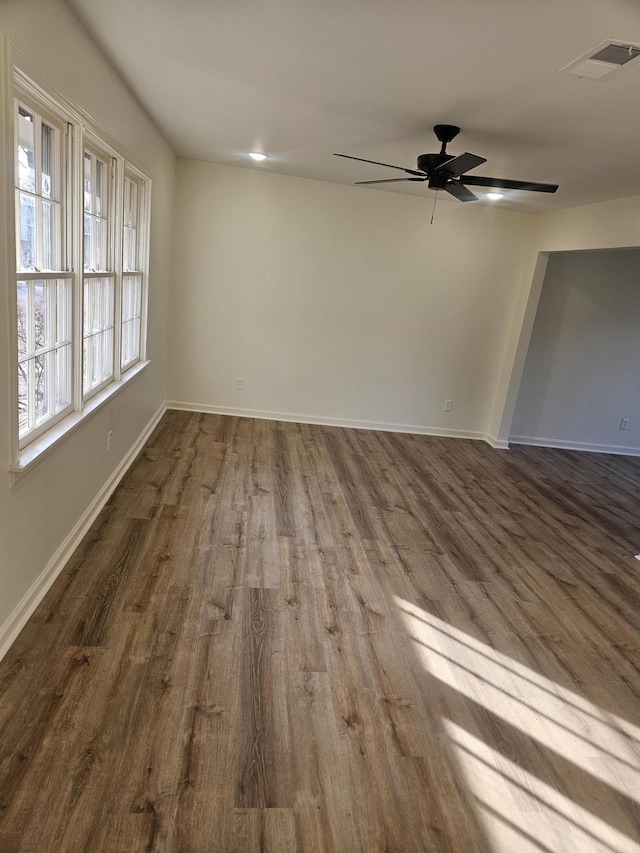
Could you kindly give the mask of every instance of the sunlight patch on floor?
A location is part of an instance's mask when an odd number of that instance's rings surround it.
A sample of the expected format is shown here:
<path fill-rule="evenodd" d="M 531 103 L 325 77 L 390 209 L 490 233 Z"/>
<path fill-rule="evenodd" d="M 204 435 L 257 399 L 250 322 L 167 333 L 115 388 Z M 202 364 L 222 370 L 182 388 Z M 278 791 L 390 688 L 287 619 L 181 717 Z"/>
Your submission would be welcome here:
<path fill-rule="evenodd" d="M 500 853 L 535 851 L 552 853 L 568 851 L 622 853 L 640 851 L 637 839 L 640 796 L 640 729 L 533 670 L 418 607 L 396 597 L 396 602 L 423 666 L 442 686 L 443 724 L 474 795 L 493 848 Z"/>

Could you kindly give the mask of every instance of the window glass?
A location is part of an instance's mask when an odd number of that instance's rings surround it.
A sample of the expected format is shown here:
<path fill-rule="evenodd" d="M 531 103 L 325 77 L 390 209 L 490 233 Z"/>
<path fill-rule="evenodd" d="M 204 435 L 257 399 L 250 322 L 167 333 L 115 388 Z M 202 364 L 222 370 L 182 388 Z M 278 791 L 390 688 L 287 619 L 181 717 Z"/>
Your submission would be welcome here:
<path fill-rule="evenodd" d="M 140 352 L 141 313 L 142 305 L 142 276 L 123 276 L 122 305 L 122 366 L 130 365 L 140 358 Z"/>
<path fill-rule="evenodd" d="M 88 212 L 92 212 L 92 159 L 90 154 L 85 152 L 84 157 L 84 210 Z"/>
<path fill-rule="evenodd" d="M 44 198 L 52 198 L 53 177 L 54 155 L 54 130 L 43 121 L 41 130 L 42 132 L 42 159 L 41 182 L 41 193 Z"/>
<path fill-rule="evenodd" d="M 18 280 L 17 286 L 18 380 L 18 415 L 20 436 L 24 436 L 34 430 L 69 406 L 71 402 L 72 375 L 70 326 L 72 290 L 70 280 L 43 279 L 39 280 Z"/>
<path fill-rule="evenodd" d="M 30 270 L 35 268 L 36 264 L 36 254 L 37 250 L 36 241 L 36 200 L 31 196 L 21 192 L 19 195 L 19 218 L 18 237 L 19 243 L 18 252 L 19 268 L 22 270 Z"/>
<path fill-rule="evenodd" d="M 98 278 L 92 277 L 84 280 L 83 342 L 84 357 L 83 372 L 83 388 L 85 395 L 101 385 L 113 375 L 114 351 L 114 280 L 110 278 Z"/>
<path fill-rule="evenodd" d="M 24 108 L 19 106 L 18 111 L 18 149 L 17 156 L 18 188 L 31 192 L 35 192 L 35 117 Z"/>

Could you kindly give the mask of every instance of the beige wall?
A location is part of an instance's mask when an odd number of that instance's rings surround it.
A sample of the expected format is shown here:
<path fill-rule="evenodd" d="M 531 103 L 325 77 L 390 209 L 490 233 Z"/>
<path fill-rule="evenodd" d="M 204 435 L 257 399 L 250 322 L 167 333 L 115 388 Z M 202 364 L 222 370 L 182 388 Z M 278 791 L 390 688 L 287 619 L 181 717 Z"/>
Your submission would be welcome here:
<path fill-rule="evenodd" d="M 640 260 L 640 249 L 551 253 L 527 356 L 511 430 L 511 441 L 616 452 L 640 452 Z M 622 417 L 629 420 L 628 430 L 619 430 Z"/>
<path fill-rule="evenodd" d="M 149 333 L 149 368 L 86 422 L 14 486 L 9 487 L 8 383 L 13 381 L 7 345 L 9 316 L 5 308 L 0 313 L 0 402 L 0 467 L 0 556 L 0 649 L 11 615 L 67 537 L 166 398 L 166 330 L 168 305 L 171 225 L 175 159 L 173 153 L 62 0 L 3 0 L 0 15 L 0 31 L 56 86 L 100 123 L 121 150 L 153 180 L 152 192 Z M 3 268 L 0 280 L 0 304 L 7 306 L 10 282 Z M 0 234 L 5 236 L 7 209 L 0 203 Z M 0 174 L 3 192 L 9 192 L 13 173 L 6 174 Z M 107 452 L 107 431 L 113 430 L 113 448 Z"/>
<path fill-rule="evenodd" d="M 504 344 L 504 356 L 497 383 L 489 432 L 501 442 L 508 441 L 521 379 L 550 252 L 596 249 L 630 248 L 640 246 L 640 196 L 628 198 L 549 213 L 535 218 L 531 241 L 515 301 L 515 306 Z"/>
<path fill-rule="evenodd" d="M 405 196 L 187 160 L 178 160 L 174 239 L 174 286 L 171 309 L 168 400 L 170 405 L 340 423 L 377 425 L 482 437 L 486 435 L 497 376 L 534 217 L 484 206 L 439 200 L 434 225 L 429 224 L 432 200 Z M 454 399 L 453 412 L 443 413 L 444 399 Z M 244 391 L 235 390 L 237 376 L 245 379 Z"/>

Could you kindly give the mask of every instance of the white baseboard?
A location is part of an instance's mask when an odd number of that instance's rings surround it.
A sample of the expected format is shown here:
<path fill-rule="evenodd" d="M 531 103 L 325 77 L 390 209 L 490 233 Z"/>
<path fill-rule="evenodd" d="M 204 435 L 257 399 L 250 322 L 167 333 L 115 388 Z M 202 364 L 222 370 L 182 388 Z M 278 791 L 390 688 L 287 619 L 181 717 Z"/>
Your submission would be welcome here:
<path fill-rule="evenodd" d="M 402 424 L 390 422 L 378 422 L 362 420 L 268 411 L 201 404 L 194 404 L 181 401 L 167 401 L 167 408 L 177 410 L 234 416 L 247 418 L 350 428 L 377 431 L 428 435 L 486 441 L 492 445 L 492 439 L 485 433 L 478 431 L 465 430 Z"/>
<path fill-rule="evenodd" d="M 134 444 L 121 461 L 46 565 L 42 572 L 23 597 L 9 617 L 0 628 L 0 661 L 2 659 L 61 571 L 72 554 L 142 448 L 165 412 L 167 407 L 163 404 L 154 414 Z"/>
<path fill-rule="evenodd" d="M 505 450 L 509 450 L 509 442 L 505 440 L 502 440 L 488 434 L 485 434 L 484 439 L 490 446 L 496 449 Z"/>
<path fill-rule="evenodd" d="M 610 445 L 582 442 L 576 442 L 527 436 L 511 435 L 508 443 L 515 444 L 581 451 L 586 452 L 633 456 L 640 456 L 640 448 L 638 448 L 616 445 Z"/>

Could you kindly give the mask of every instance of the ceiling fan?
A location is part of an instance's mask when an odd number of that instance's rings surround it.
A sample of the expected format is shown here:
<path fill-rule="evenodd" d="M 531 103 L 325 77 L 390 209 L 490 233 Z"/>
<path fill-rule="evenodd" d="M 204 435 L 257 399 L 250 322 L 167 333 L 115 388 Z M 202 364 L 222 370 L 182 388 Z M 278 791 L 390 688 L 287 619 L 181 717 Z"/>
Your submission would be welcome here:
<path fill-rule="evenodd" d="M 458 156 L 447 154 L 446 147 L 460 132 L 460 128 L 452 125 L 440 124 L 434 126 L 434 132 L 441 145 L 440 154 L 420 154 L 417 159 L 417 169 L 410 169 L 344 154 L 333 155 L 403 171 L 411 177 L 378 180 L 358 181 L 357 185 L 369 185 L 404 181 L 427 182 L 430 189 L 446 191 L 462 202 L 469 202 L 478 200 L 477 196 L 466 187 L 473 186 L 553 193 L 558 189 L 558 185 L 467 175 L 467 172 L 485 162 L 487 159 L 467 152 Z"/>

